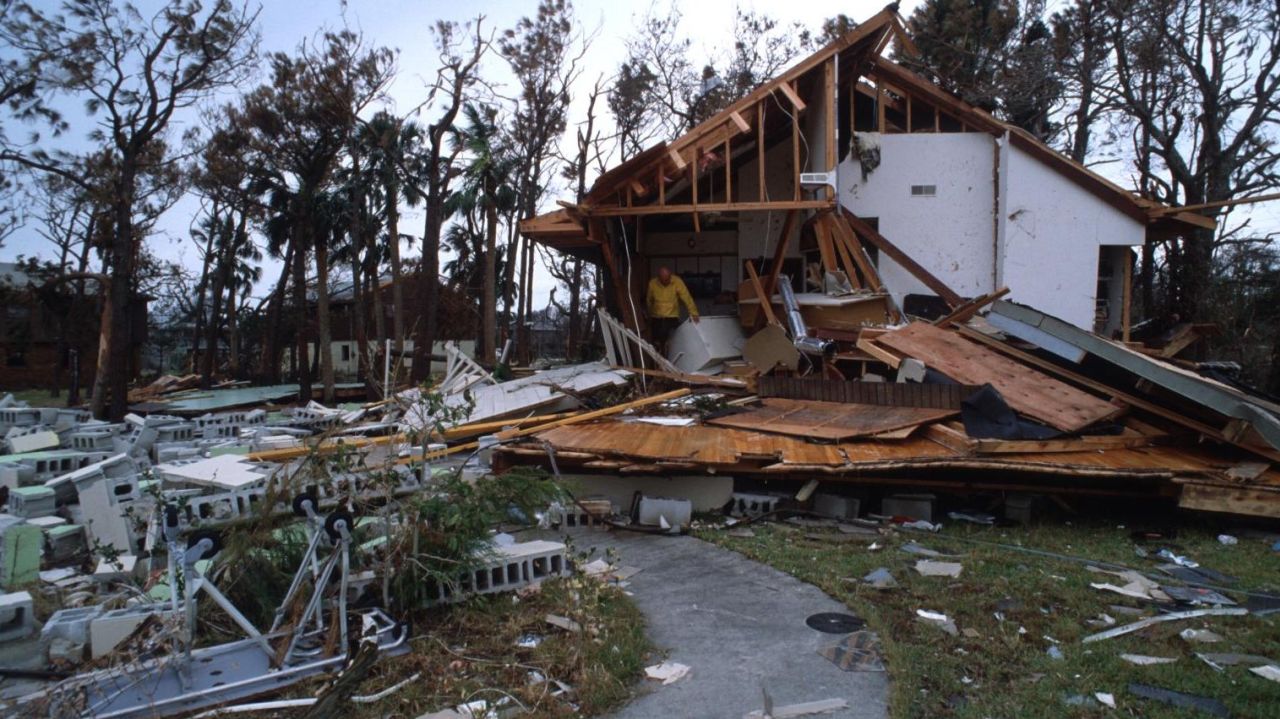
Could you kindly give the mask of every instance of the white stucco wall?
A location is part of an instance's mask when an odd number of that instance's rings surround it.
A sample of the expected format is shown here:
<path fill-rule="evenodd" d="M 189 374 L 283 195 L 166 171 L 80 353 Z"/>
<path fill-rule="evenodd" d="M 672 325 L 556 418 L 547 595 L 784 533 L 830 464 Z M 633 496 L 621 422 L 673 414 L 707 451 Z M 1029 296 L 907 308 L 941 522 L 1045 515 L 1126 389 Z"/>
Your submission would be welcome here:
<path fill-rule="evenodd" d="M 983 133 L 946 134 L 887 134 L 881 136 L 881 163 L 863 181 L 860 164 L 853 155 L 839 165 L 841 203 L 859 217 L 878 218 L 880 233 L 962 296 L 976 296 L 992 290 L 995 276 L 994 191 L 993 185 L 994 139 Z M 881 255 L 878 264 L 879 273 L 899 304 L 907 293 L 933 294 L 930 290 L 894 262 Z M 936 185 L 935 197 L 912 197 L 912 185 Z"/>
<path fill-rule="evenodd" d="M 1011 289 L 1010 299 L 1034 307 L 1089 331 L 1094 327 L 1100 245 L 1141 245 L 1146 227 L 1008 142 L 1001 142 L 1001 167 L 1000 248 L 996 282 Z"/>

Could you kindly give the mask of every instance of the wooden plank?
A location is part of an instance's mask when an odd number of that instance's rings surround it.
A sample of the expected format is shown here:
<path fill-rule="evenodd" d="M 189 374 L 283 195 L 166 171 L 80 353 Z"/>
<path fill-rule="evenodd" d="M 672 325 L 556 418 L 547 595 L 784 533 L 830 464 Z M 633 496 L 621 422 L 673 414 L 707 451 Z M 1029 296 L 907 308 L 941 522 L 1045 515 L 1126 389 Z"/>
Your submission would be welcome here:
<path fill-rule="evenodd" d="M 835 441 L 877 434 L 940 420 L 955 414 L 957 410 L 908 407 L 883 406 L 775 398 L 761 399 L 761 408 L 706 420 L 705 424 L 800 437 Z"/>
<path fill-rule="evenodd" d="M 801 197 L 801 188 L 799 179 L 802 169 L 800 161 L 800 131 L 798 117 L 792 115 L 791 119 L 792 133 L 792 158 L 793 199 L 799 201 Z"/>
<path fill-rule="evenodd" d="M 830 232 L 824 223 L 820 221 L 814 223 L 812 227 L 818 246 L 823 268 L 826 272 L 835 272 L 838 268 L 833 243 Z"/>
<path fill-rule="evenodd" d="M 946 315 L 934 321 L 933 324 L 940 327 L 945 327 L 953 323 L 963 324 L 985 306 L 1010 293 L 1009 288 L 1003 287 L 995 292 L 986 294 L 969 300 Z"/>
<path fill-rule="evenodd" d="M 905 328 L 887 333 L 877 338 L 875 343 L 921 361 L 958 382 L 979 385 L 991 383 L 1014 410 L 1063 431 L 1073 432 L 1118 415 L 1123 409 L 965 339 L 956 333 L 938 328 L 926 322 L 915 322 Z"/>
<path fill-rule="evenodd" d="M 1189 482 L 1182 485 L 1178 504 L 1180 508 L 1203 511 L 1280 519 L 1280 493 L 1275 488 L 1228 485 Z"/>
<path fill-rule="evenodd" d="M 804 111 L 807 106 L 800 97 L 792 86 L 790 82 L 782 82 L 778 84 L 778 88 L 789 101 L 797 113 Z"/>
<path fill-rule="evenodd" d="M 1133 276 L 1133 254 L 1127 247 L 1124 251 L 1125 257 L 1125 267 L 1122 288 L 1122 315 L 1121 319 L 1122 341 L 1128 343 L 1131 339 L 1131 321 Z"/>
<path fill-rule="evenodd" d="M 497 438 L 501 440 L 522 437 L 542 431 L 601 418 L 624 412 L 628 410 L 674 400 L 689 395 L 691 390 L 684 388 L 597 410 L 583 413 L 532 428 L 506 430 L 498 433 Z"/>
<path fill-rule="evenodd" d="M 963 302 L 962 298 L 943 282 L 917 263 L 868 224 L 844 208 L 839 208 L 852 230 L 856 232 L 859 238 L 872 244 L 882 253 L 897 263 L 940 297 L 952 308 L 959 307 Z"/>
<path fill-rule="evenodd" d="M 673 148 L 668 151 L 668 156 L 677 169 L 684 170 L 688 164 L 678 151 Z"/>
<path fill-rule="evenodd" d="M 757 147 L 758 195 L 758 199 L 761 203 L 766 201 L 766 180 L 765 157 L 764 116 L 764 107 L 762 102 L 756 106 L 757 124 L 757 137 L 756 141 Z"/>
<path fill-rule="evenodd" d="M 965 454 L 971 453 L 976 443 L 965 434 L 942 423 L 936 423 L 926 427 L 924 431 L 923 436 L 949 449 Z"/>
<path fill-rule="evenodd" d="M 1098 436 L 1048 440 L 1012 440 L 976 439 L 974 449 L 979 454 L 1062 453 L 1068 453 L 1114 449 L 1127 449 L 1147 446 L 1151 445 L 1155 437 L 1111 436 Z"/>
<path fill-rule="evenodd" d="M 883 291 L 884 285 L 876 269 L 870 260 L 861 244 L 857 242 L 856 236 L 843 216 L 839 216 L 832 214 L 832 224 L 838 241 L 847 246 L 852 256 L 868 286 L 874 291 Z"/>
<path fill-rule="evenodd" d="M 823 100 L 825 132 L 824 153 L 824 171 L 830 171 L 836 168 L 836 144 L 837 140 L 836 123 L 836 97 L 835 76 L 837 57 L 833 56 L 830 61 L 824 64 L 823 80 L 824 94 Z M 834 199 L 834 188 L 827 186 L 825 190 L 825 196 L 829 199 Z"/>
<path fill-rule="evenodd" d="M 859 349 L 871 355 L 881 362 L 896 370 L 901 365 L 901 358 L 878 345 L 874 341 L 864 338 L 860 338 L 854 345 Z"/>
<path fill-rule="evenodd" d="M 820 210 L 835 207 L 831 201 L 823 200 L 776 200 L 763 202 L 701 203 L 697 205 L 689 204 L 680 204 L 652 205 L 631 207 L 619 206 L 596 207 L 585 210 L 590 217 L 637 216 L 669 214 L 688 214 L 696 211 L 705 213 L 710 212 L 775 211 L 802 210 Z"/>
<path fill-rule="evenodd" d="M 750 126 L 738 111 L 730 111 L 729 116 L 732 121 L 736 126 L 739 132 L 745 133 L 750 131 Z"/>
<path fill-rule="evenodd" d="M 819 218 L 818 223 L 826 227 L 828 234 L 831 238 L 834 247 L 841 261 L 852 288 L 858 290 L 862 288 L 862 283 L 859 279 L 857 266 L 848 248 L 834 227 L 835 223 L 832 213 L 828 213 Z"/>

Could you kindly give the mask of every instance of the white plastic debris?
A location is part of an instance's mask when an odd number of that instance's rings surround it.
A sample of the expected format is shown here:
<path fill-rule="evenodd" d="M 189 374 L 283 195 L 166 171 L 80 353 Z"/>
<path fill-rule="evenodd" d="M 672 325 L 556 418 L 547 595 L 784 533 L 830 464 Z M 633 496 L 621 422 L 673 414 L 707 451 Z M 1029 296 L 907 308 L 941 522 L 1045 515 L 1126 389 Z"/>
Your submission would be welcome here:
<path fill-rule="evenodd" d="M 955 624 L 946 614 L 929 610 L 919 609 L 915 611 L 919 618 L 926 623 L 934 625 L 953 636 L 958 636 L 958 630 Z"/>
<path fill-rule="evenodd" d="M 1210 630 L 1200 629 L 1188 628 L 1181 631 L 1179 635 L 1184 641 L 1195 642 L 1210 643 L 1224 641 L 1222 636 Z"/>
<path fill-rule="evenodd" d="M 924 576 L 942 576 L 956 578 L 960 576 L 963 567 L 961 563 L 930 561 L 932 560 L 918 560 L 915 565 L 915 570 L 920 574 Z"/>
<path fill-rule="evenodd" d="M 1110 693 L 1099 692 L 1095 692 L 1094 696 L 1099 702 L 1108 707 L 1114 709 L 1116 706 L 1114 695 Z"/>
<path fill-rule="evenodd" d="M 1166 664 L 1176 662 L 1177 658 L 1150 656 L 1146 655 L 1128 654 L 1121 654 L 1120 656 L 1123 660 L 1136 665 L 1143 666 Z"/>
<path fill-rule="evenodd" d="M 1226 534 L 1221 534 L 1216 538 L 1220 543 L 1226 546 L 1233 546 L 1238 544 L 1238 539 L 1234 536 Z"/>
<path fill-rule="evenodd" d="M 1257 675 L 1272 681 L 1280 682 L 1280 667 L 1273 665 L 1266 665 L 1262 666 L 1249 668 L 1251 672 Z"/>
<path fill-rule="evenodd" d="M 663 685 L 668 685 L 678 681 L 689 673 L 690 667 L 681 663 L 668 661 L 665 661 L 659 664 L 645 668 L 646 678 L 654 680 L 661 681 Z"/>

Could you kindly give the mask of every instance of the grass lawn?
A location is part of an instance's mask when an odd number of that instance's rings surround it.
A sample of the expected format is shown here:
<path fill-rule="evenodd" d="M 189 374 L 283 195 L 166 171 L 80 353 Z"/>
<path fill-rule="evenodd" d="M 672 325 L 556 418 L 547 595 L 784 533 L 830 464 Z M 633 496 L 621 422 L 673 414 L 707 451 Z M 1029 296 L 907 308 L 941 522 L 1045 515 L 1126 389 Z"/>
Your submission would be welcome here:
<path fill-rule="evenodd" d="M 378 662 L 357 693 L 368 696 L 420 672 L 421 678 L 373 704 L 350 704 L 353 717 L 415 717 L 471 701 L 507 699 L 509 707 L 525 707 L 522 717 L 563 717 L 600 715 L 625 703 L 651 657 L 643 617 L 621 590 L 589 578 L 578 576 L 544 582 L 539 593 L 518 600 L 510 593 L 478 597 L 466 603 L 426 613 L 415 622 L 411 653 Z M 571 618 L 584 628 L 576 635 L 545 623 L 547 613 Z M 530 680 L 535 674 L 562 682 L 572 688 L 572 694 L 553 698 L 556 685 Z M 521 648 L 516 644 L 526 634 L 542 638 L 535 648 Z"/>
<path fill-rule="evenodd" d="M 1001 718 L 1139 716 L 1151 718 L 1211 716 L 1191 709 L 1175 708 L 1133 695 L 1127 685 L 1138 682 L 1219 699 L 1235 717 L 1280 717 L 1280 684 L 1250 673 L 1245 665 L 1227 666 L 1220 672 L 1194 656 L 1196 652 L 1256 654 L 1280 661 L 1280 616 L 1211 617 L 1166 623 L 1121 637 L 1082 645 L 1082 637 L 1109 628 L 1098 616 L 1107 613 L 1120 625 L 1139 620 L 1110 608 L 1112 604 L 1144 609 L 1146 617 L 1156 612 L 1140 600 L 1090 588 L 1090 583 L 1126 584 L 1117 577 L 1086 571 L 1086 565 L 993 546 L 1007 544 L 1122 564 L 1147 572 L 1154 571 L 1156 550 L 1167 546 L 1237 580 L 1232 589 L 1280 593 L 1280 554 L 1261 538 L 1240 537 L 1239 544 L 1225 547 L 1215 539 L 1221 530 L 1205 526 L 1184 527 L 1169 542 L 1137 544 L 1129 535 L 1134 528 L 1111 523 L 1082 524 L 1078 522 L 1003 528 L 951 523 L 938 534 L 899 531 L 877 538 L 848 535 L 776 523 L 753 524 L 754 538 L 731 537 L 723 530 L 702 530 L 699 536 L 812 583 L 844 603 L 882 637 L 892 685 L 891 715 L 900 718 L 935 717 Z M 959 558 L 938 560 L 963 563 L 960 578 L 922 576 L 912 569 L 920 557 L 899 549 L 911 541 Z M 894 589 L 877 590 L 857 580 L 881 566 L 889 569 L 900 586 Z M 956 637 L 916 618 L 918 608 L 945 613 L 960 630 Z M 1225 640 L 1210 644 L 1188 642 L 1177 634 L 1185 628 L 1210 628 Z M 1138 666 L 1121 659 L 1124 653 L 1178 658 L 1171 664 Z M 1095 692 L 1113 693 L 1118 709 L 1109 709 L 1092 699 Z M 1088 697 L 1089 707 L 1067 704 L 1067 697 Z M 1050 657 L 1049 647 L 1058 646 L 1063 658 Z"/>

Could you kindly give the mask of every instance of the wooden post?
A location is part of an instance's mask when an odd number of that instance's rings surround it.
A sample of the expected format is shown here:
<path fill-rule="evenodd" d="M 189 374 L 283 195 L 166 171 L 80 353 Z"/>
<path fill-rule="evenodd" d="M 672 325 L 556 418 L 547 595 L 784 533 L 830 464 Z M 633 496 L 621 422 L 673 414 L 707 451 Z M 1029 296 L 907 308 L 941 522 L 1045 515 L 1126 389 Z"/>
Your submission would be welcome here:
<path fill-rule="evenodd" d="M 758 193 L 760 202 L 766 202 L 765 146 L 764 125 L 764 107 L 763 102 L 756 104 L 757 116 L 757 148 L 758 170 Z"/>
<path fill-rule="evenodd" d="M 1133 252 L 1127 247 L 1123 248 L 1125 257 L 1124 264 L 1124 270 L 1122 290 L 1122 341 L 1126 343 L 1131 342 L 1131 316 L 1133 265 Z"/>
<path fill-rule="evenodd" d="M 824 171 L 834 170 L 836 165 L 836 144 L 837 140 L 836 123 L 836 94 L 835 77 L 836 69 L 835 65 L 838 55 L 834 55 L 829 62 L 824 63 L 824 114 L 825 134 Z M 825 195 L 827 199 L 834 199 L 834 189 L 828 185 L 825 189 Z"/>

